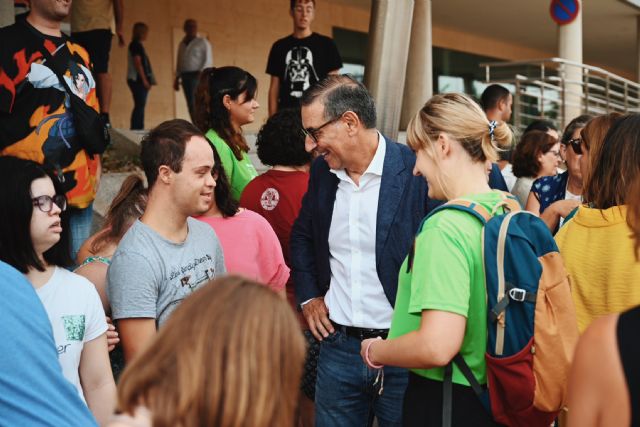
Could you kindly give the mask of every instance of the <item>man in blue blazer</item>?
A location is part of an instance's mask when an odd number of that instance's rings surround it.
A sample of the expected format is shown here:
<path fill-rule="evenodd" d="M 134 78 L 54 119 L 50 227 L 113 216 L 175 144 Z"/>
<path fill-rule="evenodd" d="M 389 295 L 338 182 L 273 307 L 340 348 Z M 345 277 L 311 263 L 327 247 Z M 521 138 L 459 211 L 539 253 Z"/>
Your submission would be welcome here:
<path fill-rule="evenodd" d="M 291 234 L 291 261 L 297 297 L 311 332 L 321 341 L 316 388 L 316 426 L 362 426 L 377 416 L 380 427 L 401 425 L 402 401 L 408 378 L 406 369 L 383 367 L 384 373 L 367 368 L 360 356 L 360 344 L 363 339 L 379 336 L 385 338 L 390 325 L 396 294 L 399 269 L 412 244 L 417 228 L 431 206 L 427 196 L 427 184 L 423 178 L 412 175 L 416 157 L 408 147 L 386 139 L 375 129 L 376 115 L 373 99 L 364 86 L 347 76 L 330 75 L 305 93 L 302 100 L 302 118 L 306 149 L 319 155 L 311 166 L 309 186 Z"/>

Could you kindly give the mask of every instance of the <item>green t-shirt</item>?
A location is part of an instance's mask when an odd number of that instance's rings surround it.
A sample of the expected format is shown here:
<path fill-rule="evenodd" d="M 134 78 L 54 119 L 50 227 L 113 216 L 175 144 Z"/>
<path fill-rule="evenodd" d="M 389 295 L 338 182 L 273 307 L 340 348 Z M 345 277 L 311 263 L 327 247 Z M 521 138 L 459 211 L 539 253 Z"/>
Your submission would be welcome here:
<path fill-rule="evenodd" d="M 394 338 L 419 329 L 422 310 L 437 310 L 455 313 L 466 317 L 467 321 L 464 338 L 460 352 L 481 385 L 486 383 L 486 366 L 484 357 L 487 341 L 487 324 L 486 297 L 482 249 L 482 225 L 478 219 L 466 212 L 451 210 L 445 210 L 435 214 L 425 222 L 415 241 L 415 252 L 412 271 L 407 273 L 407 258 L 400 269 L 398 289 L 389 338 Z M 492 192 L 462 197 L 482 205 L 491 212 L 496 204 L 503 199 L 499 192 Z M 414 373 L 429 379 L 443 381 L 443 368 L 411 369 Z M 463 375 L 454 364 L 452 381 L 457 384 L 470 385 Z"/>
<path fill-rule="evenodd" d="M 258 173 L 248 157 L 247 153 L 242 152 L 242 160 L 238 160 L 229 146 L 214 130 L 209 130 L 206 134 L 207 139 L 211 142 L 216 149 L 220 157 L 221 161 L 231 187 L 231 195 L 235 200 L 239 200 L 242 193 L 247 184 L 254 178 L 257 177 Z"/>

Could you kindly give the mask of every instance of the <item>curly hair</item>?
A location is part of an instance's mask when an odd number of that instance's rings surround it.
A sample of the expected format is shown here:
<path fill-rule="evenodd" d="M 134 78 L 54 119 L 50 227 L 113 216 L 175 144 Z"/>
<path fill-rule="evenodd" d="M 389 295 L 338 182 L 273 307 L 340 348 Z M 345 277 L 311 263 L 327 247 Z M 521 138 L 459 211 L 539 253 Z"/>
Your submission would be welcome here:
<path fill-rule="evenodd" d="M 242 152 L 249 152 L 249 147 L 242 133 L 236 131 L 232 126 L 229 112 L 223 103 L 224 96 L 229 95 L 235 102 L 242 93 L 246 93 L 244 102 L 248 102 L 254 99 L 257 91 L 257 82 L 254 76 L 239 67 L 226 66 L 218 68 L 214 67 L 204 69 L 200 77 L 195 96 L 194 124 L 204 133 L 212 129 L 227 143 L 238 160 L 242 160 Z"/>
<path fill-rule="evenodd" d="M 538 159 L 539 155 L 546 153 L 555 145 L 559 142 L 556 139 L 545 132 L 537 130 L 533 130 L 523 135 L 519 143 L 516 147 L 513 154 L 513 174 L 517 177 L 536 177 L 540 170 L 541 165 Z"/>
<path fill-rule="evenodd" d="M 256 144 L 257 148 L 257 155 L 262 163 L 269 166 L 303 166 L 311 161 L 311 154 L 306 152 L 305 147 L 305 137 L 301 130 L 302 124 L 300 114 L 300 108 L 292 108 L 279 111 L 269 119 L 263 126 L 257 136 Z"/>

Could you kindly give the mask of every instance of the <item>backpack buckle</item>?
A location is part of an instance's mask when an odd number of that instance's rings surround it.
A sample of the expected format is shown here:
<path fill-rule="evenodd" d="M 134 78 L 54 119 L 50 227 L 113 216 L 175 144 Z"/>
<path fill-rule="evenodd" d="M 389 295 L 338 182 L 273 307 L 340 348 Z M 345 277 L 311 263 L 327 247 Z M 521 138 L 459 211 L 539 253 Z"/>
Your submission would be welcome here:
<path fill-rule="evenodd" d="M 513 288 L 508 291 L 508 293 L 510 298 L 515 301 L 520 302 L 524 302 L 526 298 L 526 290 L 518 288 Z"/>

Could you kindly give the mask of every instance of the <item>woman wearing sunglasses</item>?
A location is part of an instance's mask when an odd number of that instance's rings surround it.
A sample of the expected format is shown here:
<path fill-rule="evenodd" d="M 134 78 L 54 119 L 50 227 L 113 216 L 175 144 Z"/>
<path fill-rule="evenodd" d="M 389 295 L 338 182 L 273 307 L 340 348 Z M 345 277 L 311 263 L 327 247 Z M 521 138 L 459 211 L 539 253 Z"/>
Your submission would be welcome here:
<path fill-rule="evenodd" d="M 582 153 L 580 148 L 581 140 L 580 133 L 592 116 L 588 115 L 582 115 L 573 119 L 566 127 L 560 143 L 565 147 L 564 151 L 567 170 L 557 175 L 542 177 L 533 182 L 526 204 L 526 210 L 539 215 L 554 234 L 561 225 L 563 221 L 581 202 L 582 186 L 583 180 L 580 165 L 580 160 Z"/>
<path fill-rule="evenodd" d="M 584 203 L 578 209 L 573 218 L 560 229 L 555 238 L 570 278 L 578 325 L 581 332 L 597 317 L 611 313 L 621 312 L 640 303 L 640 264 L 635 259 L 634 243 L 627 223 L 628 195 L 632 183 L 640 177 L 640 115 L 636 114 L 620 117 L 620 114 L 609 114 L 592 119 L 581 133 L 582 139 L 584 188 L 583 195 Z"/>
<path fill-rule="evenodd" d="M 241 68 L 230 66 L 215 68 L 208 68 L 202 71 L 196 92 L 194 123 L 205 135 L 218 152 L 231 187 L 231 195 L 234 200 L 238 201 L 246 185 L 257 176 L 257 172 L 247 155 L 249 147 L 242 133 L 242 126 L 251 123 L 255 120 L 254 114 L 259 105 L 256 98 L 257 84 L 255 77 Z"/>
<path fill-rule="evenodd" d="M 80 396 L 88 405 L 100 425 L 104 424 L 111 414 L 115 403 L 115 386 L 108 358 L 105 314 L 95 287 L 86 279 L 65 269 L 73 264 L 69 254 L 69 244 L 68 219 L 64 213 L 67 206 L 66 198 L 57 186 L 57 180 L 52 180 L 42 167 L 34 162 L 11 157 L 0 157 L 0 172 L 3 184 L 0 188 L 0 199 L 4 200 L 0 213 L 0 259 L 22 272 L 33 286 L 47 313 L 52 327 L 58 355 L 64 376 L 76 387 Z"/>

